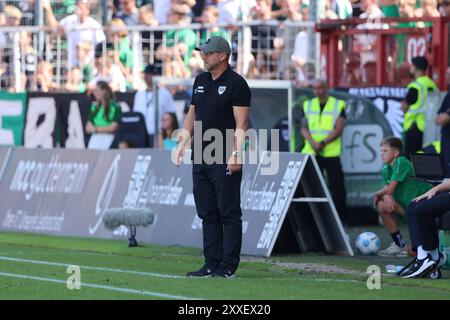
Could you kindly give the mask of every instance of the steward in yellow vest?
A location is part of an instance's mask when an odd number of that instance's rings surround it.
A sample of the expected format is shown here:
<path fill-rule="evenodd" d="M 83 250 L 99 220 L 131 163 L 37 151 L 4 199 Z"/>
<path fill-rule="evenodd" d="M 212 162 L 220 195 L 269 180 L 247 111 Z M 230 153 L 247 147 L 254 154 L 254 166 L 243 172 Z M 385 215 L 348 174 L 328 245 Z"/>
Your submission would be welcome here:
<path fill-rule="evenodd" d="M 345 124 L 346 113 L 345 115 L 346 105 L 344 101 L 329 96 L 327 82 L 324 80 L 316 80 L 313 86 L 315 98 L 304 102 L 303 107 L 303 112 L 304 116 L 301 121 L 301 133 L 305 140 L 305 144 L 301 152 L 306 154 L 315 155 L 317 162 L 327 181 L 336 208 L 341 219 L 345 224 L 346 216 L 346 193 L 342 168 L 340 159 L 341 151 L 341 137 Z"/>
<path fill-rule="evenodd" d="M 412 65 L 410 71 L 414 76 L 415 80 L 407 86 L 408 90 L 406 98 L 402 102 L 402 109 L 405 113 L 405 116 L 403 126 L 403 136 L 405 148 L 405 155 L 409 158 L 410 154 L 415 153 L 422 148 L 423 138 L 423 133 L 425 129 L 425 109 L 427 104 L 428 92 L 437 90 L 437 87 L 433 80 L 426 76 L 426 71 L 428 67 L 428 60 L 424 57 L 416 57 L 412 59 Z"/>

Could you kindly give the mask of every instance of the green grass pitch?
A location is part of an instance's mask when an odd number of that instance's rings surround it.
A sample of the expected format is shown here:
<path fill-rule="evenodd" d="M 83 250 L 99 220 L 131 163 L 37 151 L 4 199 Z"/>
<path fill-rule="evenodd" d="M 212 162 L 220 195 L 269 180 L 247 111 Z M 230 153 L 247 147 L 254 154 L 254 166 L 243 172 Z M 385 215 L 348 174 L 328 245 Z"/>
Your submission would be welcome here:
<path fill-rule="evenodd" d="M 409 299 L 450 299 L 450 271 L 446 270 L 441 280 L 423 279 L 402 279 L 384 273 L 384 265 L 393 263 L 404 264 L 408 259 L 389 259 L 377 257 L 359 256 L 352 257 L 318 254 L 275 255 L 269 258 L 262 258 L 243 256 L 240 267 L 234 279 L 195 279 L 183 277 L 187 272 L 201 267 L 203 261 L 200 249 L 171 246 L 144 245 L 136 248 L 128 248 L 126 241 L 106 240 L 64 237 L 57 237 L 20 233 L 0 233 L 0 299 L 214 299 L 278 299 L 282 300 L 295 299 Z M 381 269 L 381 289 L 369 290 L 367 286 L 367 268 L 371 265 L 378 265 Z M 67 279 L 72 275 L 66 272 L 69 265 L 80 266 L 81 289 L 67 289 Z"/>

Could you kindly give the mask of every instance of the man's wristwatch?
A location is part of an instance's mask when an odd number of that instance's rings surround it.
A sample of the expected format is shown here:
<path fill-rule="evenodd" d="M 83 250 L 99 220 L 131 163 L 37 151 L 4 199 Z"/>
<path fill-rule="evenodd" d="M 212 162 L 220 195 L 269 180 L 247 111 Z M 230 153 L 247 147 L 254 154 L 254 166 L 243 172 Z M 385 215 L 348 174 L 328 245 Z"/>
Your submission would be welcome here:
<path fill-rule="evenodd" d="M 233 150 L 232 155 L 236 157 L 241 157 L 241 155 L 242 155 L 240 151 L 234 151 Z"/>

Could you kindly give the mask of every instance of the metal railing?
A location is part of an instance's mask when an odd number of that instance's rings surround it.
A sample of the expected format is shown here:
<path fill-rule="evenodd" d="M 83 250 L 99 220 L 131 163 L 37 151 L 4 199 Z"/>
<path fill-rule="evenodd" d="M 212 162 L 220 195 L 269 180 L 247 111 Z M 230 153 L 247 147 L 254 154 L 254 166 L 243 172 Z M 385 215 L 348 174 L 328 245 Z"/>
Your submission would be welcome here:
<path fill-rule="evenodd" d="M 375 21 L 370 21 L 358 19 L 322 21 L 317 27 L 321 35 L 321 58 L 324 62 L 321 71 L 328 79 L 332 87 L 354 87 L 387 85 L 398 86 L 405 86 L 411 81 L 409 70 L 412 58 L 416 56 L 426 56 L 429 62 L 429 74 L 442 90 L 446 90 L 445 71 L 449 65 L 449 38 L 450 18 L 385 18 Z"/>
<path fill-rule="evenodd" d="M 79 82 L 89 83 L 93 79 L 104 77 L 110 72 L 119 86 L 118 90 L 137 89 L 142 86 L 141 73 L 143 67 L 150 62 L 159 67 L 163 76 L 182 78 L 195 76 L 203 67 L 203 62 L 198 52 L 192 49 L 205 41 L 211 34 L 211 29 L 228 38 L 232 46 L 231 65 L 240 73 L 250 79 L 281 79 L 294 80 L 300 73 L 304 73 L 303 66 L 306 63 L 312 71 L 312 76 L 317 75 L 319 56 L 318 48 L 319 42 L 314 22 L 286 22 L 282 23 L 275 21 L 254 21 L 249 23 L 237 23 L 232 26 L 226 25 L 215 26 L 196 24 L 181 26 L 172 25 L 153 27 L 143 25 L 123 28 L 103 26 L 107 41 L 97 45 L 80 41 L 74 44 L 67 36 L 68 30 L 57 30 L 44 26 L 0 27 L 0 90 L 16 91 L 33 90 L 68 90 Z M 68 55 L 76 56 L 77 63 L 73 65 L 69 65 Z M 100 75 L 89 78 L 89 71 L 93 70 Z M 86 29 L 78 29 L 74 32 L 91 32 Z M 189 36 L 195 37 L 195 41 L 188 40 Z"/>

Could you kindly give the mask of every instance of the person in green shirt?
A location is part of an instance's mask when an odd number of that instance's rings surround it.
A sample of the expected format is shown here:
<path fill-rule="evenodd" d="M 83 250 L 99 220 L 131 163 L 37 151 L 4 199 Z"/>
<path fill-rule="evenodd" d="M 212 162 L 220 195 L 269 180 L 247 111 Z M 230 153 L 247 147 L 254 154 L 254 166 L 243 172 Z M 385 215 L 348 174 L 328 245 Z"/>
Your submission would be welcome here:
<path fill-rule="evenodd" d="M 399 230 L 395 219 L 395 215 L 404 216 L 407 205 L 415 198 L 431 189 L 431 185 L 421 180 L 414 178 L 414 171 L 411 162 L 401 155 L 403 147 L 402 140 L 396 137 L 388 137 L 382 141 L 380 145 L 381 157 L 384 164 L 381 170 L 381 174 L 384 187 L 380 190 L 375 192 L 373 204 L 382 220 L 384 225 L 390 234 L 393 240 L 390 246 L 385 249 L 378 252 L 378 255 L 385 257 L 407 257 L 406 245 Z"/>
<path fill-rule="evenodd" d="M 218 22 L 219 15 L 219 11 L 216 6 L 212 5 L 205 7 L 202 14 L 201 19 L 202 24 L 208 25 L 212 26 L 209 29 L 203 28 L 200 31 L 200 45 L 205 44 L 207 40 L 212 36 L 219 36 L 228 40 L 228 41 L 232 40 L 229 37 L 228 31 L 224 29 L 217 26 Z"/>
<path fill-rule="evenodd" d="M 160 60 L 164 60 L 165 69 L 164 74 L 169 77 L 171 76 L 190 77 L 191 75 L 189 65 L 192 53 L 196 45 L 197 36 L 193 30 L 189 28 L 189 18 L 188 13 L 183 7 L 172 5 L 168 17 L 169 24 L 175 26 L 183 28 L 179 29 L 169 30 L 163 34 L 163 43 L 159 46 L 155 55 Z M 179 69 L 181 75 L 175 75 L 168 71 L 172 65 L 176 65 L 176 69 Z"/>
<path fill-rule="evenodd" d="M 400 16 L 398 8 L 396 4 L 396 0 L 380 0 L 377 2 L 386 18 L 397 18 Z"/>
<path fill-rule="evenodd" d="M 417 7 L 417 0 L 396 0 L 396 4 L 400 18 L 415 18 L 415 11 Z M 396 36 L 396 58 L 395 56 L 396 65 L 399 65 L 407 61 L 406 55 L 407 51 L 406 43 L 407 39 L 407 34 L 402 33 Z M 398 28 L 417 28 L 417 22 L 399 22 L 397 25 Z"/>
<path fill-rule="evenodd" d="M 100 133 L 104 133 L 115 134 L 118 129 L 121 116 L 121 109 L 118 103 L 114 101 L 114 95 L 108 83 L 104 81 L 98 81 L 95 88 L 94 93 L 96 100 L 91 106 L 88 120 L 85 127 L 85 131 L 89 134 Z"/>

